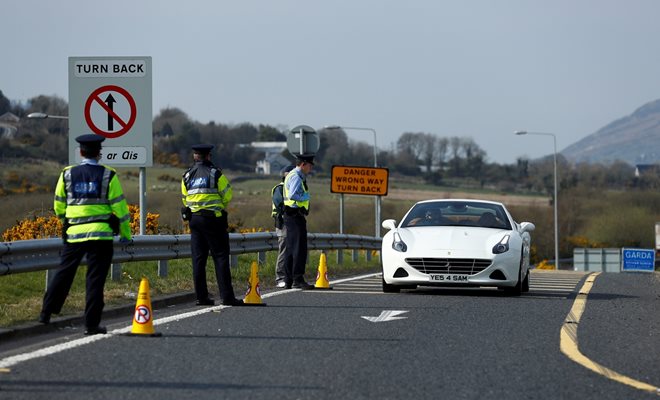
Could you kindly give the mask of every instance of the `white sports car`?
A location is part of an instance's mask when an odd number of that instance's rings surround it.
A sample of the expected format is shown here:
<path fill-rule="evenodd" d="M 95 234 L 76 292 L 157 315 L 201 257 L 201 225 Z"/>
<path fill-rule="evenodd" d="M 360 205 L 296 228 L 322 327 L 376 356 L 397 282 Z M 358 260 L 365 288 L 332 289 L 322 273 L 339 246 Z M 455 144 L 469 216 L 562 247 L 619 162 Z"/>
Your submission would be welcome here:
<path fill-rule="evenodd" d="M 402 289 L 414 289 L 418 286 L 488 286 L 501 288 L 516 296 L 529 290 L 529 280 L 530 232 L 536 228 L 532 222 L 516 223 L 503 204 L 491 201 L 460 199 L 439 199 L 418 202 L 407 212 L 399 225 L 393 218 L 383 221 L 382 226 L 390 231 L 383 237 L 381 254 L 382 270 L 382 287 L 384 292 L 398 292 Z"/>

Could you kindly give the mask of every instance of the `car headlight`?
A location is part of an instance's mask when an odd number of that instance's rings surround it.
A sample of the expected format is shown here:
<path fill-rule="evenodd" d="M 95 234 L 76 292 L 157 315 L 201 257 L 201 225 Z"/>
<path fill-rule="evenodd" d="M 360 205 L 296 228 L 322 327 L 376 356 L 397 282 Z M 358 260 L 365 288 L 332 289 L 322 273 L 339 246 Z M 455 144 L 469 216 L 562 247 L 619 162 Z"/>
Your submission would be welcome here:
<path fill-rule="evenodd" d="M 509 235 L 505 235 L 493 248 L 492 250 L 493 254 L 500 254 L 508 251 L 509 249 Z"/>
<path fill-rule="evenodd" d="M 393 239 L 392 248 L 397 251 L 400 252 L 406 252 L 407 250 L 407 245 L 402 240 L 398 232 L 394 232 L 393 235 Z"/>

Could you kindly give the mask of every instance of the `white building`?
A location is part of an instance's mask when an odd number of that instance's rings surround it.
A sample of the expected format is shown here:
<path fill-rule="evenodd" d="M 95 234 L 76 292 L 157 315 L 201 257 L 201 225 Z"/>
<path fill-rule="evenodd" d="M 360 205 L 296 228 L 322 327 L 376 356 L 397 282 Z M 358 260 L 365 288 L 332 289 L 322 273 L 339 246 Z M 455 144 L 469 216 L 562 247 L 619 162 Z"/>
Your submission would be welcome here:
<path fill-rule="evenodd" d="M 12 138 L 15 136 L 18 129 L 17 126 L 20 120 L 20 118 L 14 114 L 10 112 L 6 112 L 6 113 L 0 116 L 0 137 L 8 138 Z"/>
<path fill-rule="evenodd" d="M 256 150 L 264 153 L 264 158 L 256 162 L 255 172 L 257 173 L 269 175 L 278 174 L 280 170 L 291 163 L 287 158 L 282 155 L 282 153 L 287 147 L 287 142 L 253 142 L 249 145 Z"/>

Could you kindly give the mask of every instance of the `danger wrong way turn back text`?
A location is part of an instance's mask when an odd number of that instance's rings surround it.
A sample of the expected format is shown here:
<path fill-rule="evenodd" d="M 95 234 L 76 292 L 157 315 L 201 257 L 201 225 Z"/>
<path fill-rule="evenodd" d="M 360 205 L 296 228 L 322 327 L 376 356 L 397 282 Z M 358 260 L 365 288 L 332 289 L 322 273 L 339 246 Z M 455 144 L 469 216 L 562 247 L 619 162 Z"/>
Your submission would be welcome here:
<path fill-rule="evenodd" d="M 339 165 L 332 167 L 331 182 L 331 192 L 336 193 L 387 196 L 389 172 L 387 168 L 372 168 L 366 167 L 344 166 Z"/>

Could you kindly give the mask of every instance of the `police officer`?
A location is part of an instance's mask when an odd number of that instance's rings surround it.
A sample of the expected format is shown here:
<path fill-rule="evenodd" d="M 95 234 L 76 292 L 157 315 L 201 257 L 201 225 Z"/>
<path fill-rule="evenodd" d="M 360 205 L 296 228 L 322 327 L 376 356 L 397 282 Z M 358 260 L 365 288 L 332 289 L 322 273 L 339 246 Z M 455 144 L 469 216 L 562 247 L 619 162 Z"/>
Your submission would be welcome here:
<path fill-rule="evenodd" d="M 284 226 L 286 230 L 286 247 L 292 258 L 292 262 L 286 267 L 285 288 L 299 288 L 303 290 L 310 290 L 315 287 L 307 283 L 304 279 L 305 268 L 307 260 L 307 231 L 306 218 L 308 214 L 310 197 L 306 177 L 311 171 L 314 164 L 312 156 L 298 156 L 296 162 L 296 168 L 287 174 L 284 183 Z"/>
<path fill-rule="evenodd" d="M 231 280 L 229 264 L 230 247 L 229 242 L 227 214 L 226 210 L 232 198 L 232 188 L 226 176 L 211 161 L 210 151 L 215 147 L 209 144 L 200 144 L 192 146 L 193 151 L 194 165 L 184 173 L 181 184 L 182 199 L 184 206 L 190 210 L 191 214 L 189 221 L 191 233 L 191 247 L 193 267 L 193 278 L 195 291 L 197 299 L 196 304 L 201 306 L 214 305 L 214 300 L 210 299 L 206 279 L 206 268 L 209 251 L 214 262 L 216 275 L 222 304 L 232 306 L 243 306 L 243 301 L 235 298 Z"/>
<path fill-rule="evenodd" d="M 86 254 L 88 267 L 86 277 L 85 335 L 103 334 L 107 333 L 106 328 L 100 325 L 104 304 L 103 295 L 104 287 L 113 256 L 113 232 L 120 234 L 120 242 L 130 242 L 131 238 L 129 210 L 117 175 L 114 169 L 99 164 L 101 144 L 105 137 L 89 134 L 77 137 L 76 141 L 80 144 L 81 165 L 65 167 L 59 177 L 55 190 L 54 207 L 55 214 L 63 221 L 64 246 L 61 255 L 60 265 L 46 291 L 39 319 L 41 323 L 48 324 L 52 314 L 59 314 L 69 292 L 78 267 L 82 259 Z"/>
<path fill-rule="evenodd" d="M 288 165 L 280 170 L 281 181 L 271 189 L 272 207 L 272 211 L 271 215 L 274 219 L 274 223 L 278 240 L 278 255 L 276 265 L 276 283 L 277 287 L 285 287 L 286 267 L 291 261 L 291 255 L 286 252 L 286 230 L 284 226 L 283 216 L 284 210 L 284 202 L 283 187 L 285 178 L 289 172 L 295 168 L 293 165 Z"/>

